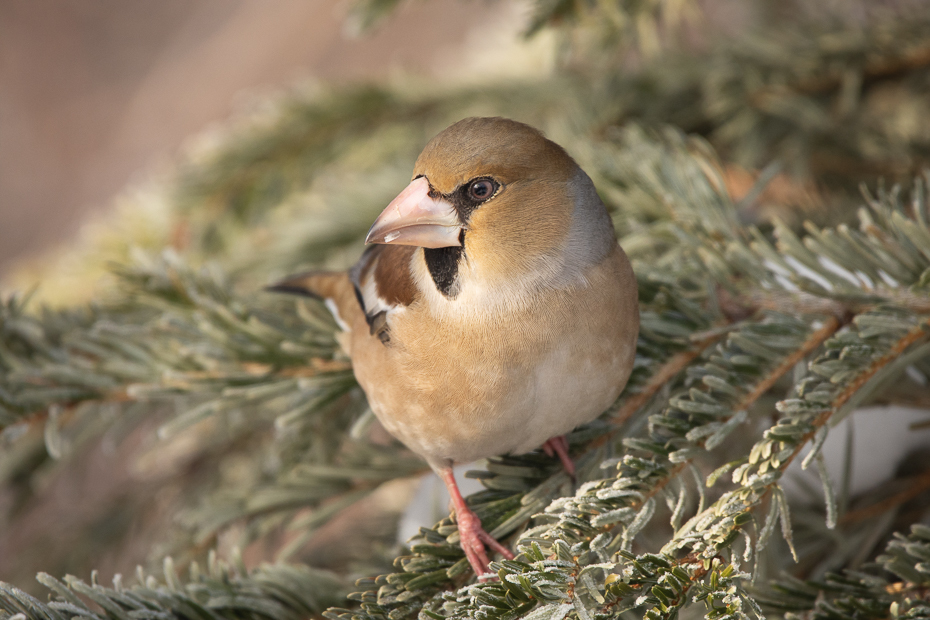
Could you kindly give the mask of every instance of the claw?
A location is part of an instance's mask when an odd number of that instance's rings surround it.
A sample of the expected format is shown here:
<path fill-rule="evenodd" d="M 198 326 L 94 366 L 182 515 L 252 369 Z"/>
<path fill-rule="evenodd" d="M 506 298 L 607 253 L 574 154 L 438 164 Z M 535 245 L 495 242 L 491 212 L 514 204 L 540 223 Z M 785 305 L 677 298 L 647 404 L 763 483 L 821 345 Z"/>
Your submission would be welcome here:
<path fill-rule="evenodd" d="M 482 527 L 480 519 L 467 505 L 459 490 L 451 468 L 445 468 L 437 472 L 446 485 L 451 497 L 455 512 L 460 538 L 460 544 L 480 581 L 485 581 L 495 578 L 489 571 L 489 560 L 485 547 L 485 543 L 490 548 L 508 559 L 514 559 L 514 554 L 486 532 Z"/>

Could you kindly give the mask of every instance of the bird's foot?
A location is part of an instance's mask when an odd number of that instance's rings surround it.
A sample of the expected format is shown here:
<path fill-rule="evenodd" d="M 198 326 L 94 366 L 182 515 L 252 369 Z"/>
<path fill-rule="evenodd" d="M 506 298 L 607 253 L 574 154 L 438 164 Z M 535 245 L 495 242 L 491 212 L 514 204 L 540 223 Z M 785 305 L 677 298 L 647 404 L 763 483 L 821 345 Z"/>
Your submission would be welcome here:
<path fill-rule="evenodd" d="M 486 532 L 482 527 L 480 520 L 470 509 L 459 509 L 455 510 L 461 546 L 465 552 L 469 562 L 478 577 L 479 581 L 486 581 L 492 579 L 489 568 L 490 561 L 486 552 L 485 545 L 492 550 L 497 552 L 508 559 L 514 559 L 514 554 Z"/>
<path fill-rule="evenodd" d="M 438 474 L 446 485 L 451 497 L 456 517 L 460 539 L 460 544 L 469 562 L 481 582 L 492 579 L 494 575 L 489 575 L 489 559 L 485 548 L 485 544 L 491 549 L 499 553 L 507 559 L 514 559 L 514 554 L 486 532 L 482 527 L 481 521 L 473 511 L 468 507 L 457 486 L 451 467 L 436 470 Z"/>
<path fill-rule="evenodd" d="M 574 482 L 575 478 L 575 465 L 568 452 L 568 443 L 564 435 L 551 438 L 543 444 L 542 448 L 545 453 L 551 457 L 558 456 L 562 464 L 564 469 L 569 475 Z"/>

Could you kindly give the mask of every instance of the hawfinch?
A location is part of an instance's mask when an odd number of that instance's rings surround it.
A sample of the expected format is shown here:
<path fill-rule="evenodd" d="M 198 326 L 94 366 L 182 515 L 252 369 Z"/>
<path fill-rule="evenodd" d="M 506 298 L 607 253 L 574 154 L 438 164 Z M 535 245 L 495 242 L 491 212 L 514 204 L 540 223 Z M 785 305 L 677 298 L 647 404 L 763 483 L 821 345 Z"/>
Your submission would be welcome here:
<path fill-rule="evenodd" d="M 375 221 L 365 240 L 372 245 L 349 272 L 313 272 L 293 277 L 269 288 L 324 299 L 344 332 L 339 336 L 372 409 L 385 428 L 428 462 L 449 488 L 464 552 L 479 578 L 489 570 L 485 544 L 509 559 L 514 555 L 485 532 L 457 488 L 451 466 L 495 455 L 524 453 L 541 447 L 560 458 L 573 474 L 564 434 L 596 417 L 617 399 L 632 370 L 639 323 L 637 285 L 630 263 L 617 243 L 612 223 L 591 181 L 565 150 L 528 125 L 502 118 L 467 118 L 450 126 L 428 143 L 415 163 L 412 180 Z"/>

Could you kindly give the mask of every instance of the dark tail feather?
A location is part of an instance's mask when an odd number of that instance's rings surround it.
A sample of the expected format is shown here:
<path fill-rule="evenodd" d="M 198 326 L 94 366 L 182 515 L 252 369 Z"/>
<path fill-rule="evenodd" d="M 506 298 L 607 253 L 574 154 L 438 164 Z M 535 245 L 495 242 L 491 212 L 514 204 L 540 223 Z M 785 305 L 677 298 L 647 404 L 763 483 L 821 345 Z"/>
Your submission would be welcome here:
<path fill-rule="evenodd" d="M 298 276 L 293 278 L 289 278 L 280 282 L 265 287 L 264 290 L 270 292 L 277 292 L 305 296 L 321 300 L 324 298 L 315 291 L 302 284 L 303 276 Z"/>
<path fill-rule="evenodd" d="M 356 297 L 354 288 L 346 272 L 318 271 L 313 271 L 289 277 L 281 281 L 266 287 L 267 291 L 299 295 L 324 300 L 332 300 L 335 304 L 339 314 L 339 318 L 348 325 L 352 325 L 355 314 L 363 312 Z"/>

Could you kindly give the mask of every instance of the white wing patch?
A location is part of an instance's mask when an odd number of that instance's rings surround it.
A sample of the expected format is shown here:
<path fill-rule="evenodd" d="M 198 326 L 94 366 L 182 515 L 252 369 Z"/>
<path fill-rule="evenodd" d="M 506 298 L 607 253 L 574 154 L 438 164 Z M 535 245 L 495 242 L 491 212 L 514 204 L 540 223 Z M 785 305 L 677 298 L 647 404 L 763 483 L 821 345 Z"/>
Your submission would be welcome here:
<path fill-rule="evenodd" d="M 373 274 L 376 263 L 375 261 L 363 276 L 359 287 L 365 308 L 365 312 L 369 317 L 374 316 L 383 311 L 389 312 L 395 308 L 378 294 L 377 285 Z"/>
<path fill-rule="evenodd" d="M 384 326 L 391 317 L 406 310 L 405 306 L 401 304 L 393 304 L 386 300 L 379 290 L 378 283 L 375 274 L 378 264 L 382 257 L 377 254 L 373 259 L 362 265 L 356 275 L 355 284 L 364 307 L 364 310 L 373 334 L 377 331 L 382 331 Z"/>

